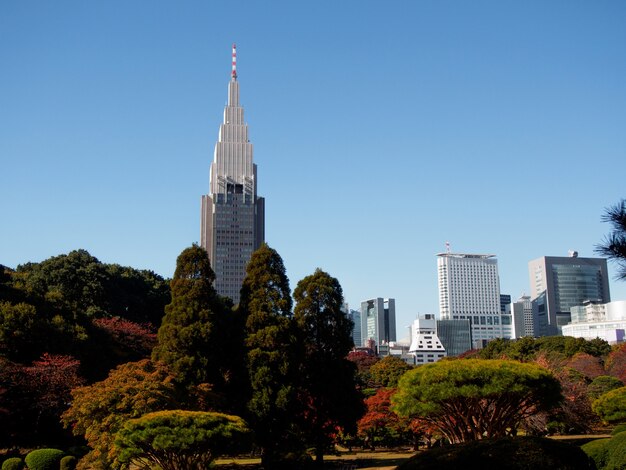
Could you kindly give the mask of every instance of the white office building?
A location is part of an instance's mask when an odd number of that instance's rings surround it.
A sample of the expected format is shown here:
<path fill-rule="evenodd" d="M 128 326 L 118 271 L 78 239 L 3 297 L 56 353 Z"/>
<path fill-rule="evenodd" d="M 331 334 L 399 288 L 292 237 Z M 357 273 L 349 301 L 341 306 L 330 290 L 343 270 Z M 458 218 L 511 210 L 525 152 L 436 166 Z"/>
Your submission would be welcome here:
<path fill-rule="evenodd" d="M 410 330 L 410 342 L 409 353 L 415 356 L 415 363 L 417 365 L 436 362 L 446 356 L 446 352 L 444 347 L 437 334 L 437 321 L 434 314 L 426 314 L 413 321 Z"/>
<path fill-rule="evenodd" d="M 597 338 L 605 340 L 611 344 L 616 344 L 626 341 L 626 301 L 617 301 L 606 303 L 601 303 L 589 301 L 580 306 L 571 307 L 571 314 L 572 322 L 562 326 L 562 332 L 564 336 L 569 336 L 591 340 Z"/>
<path fill-rule="evenodd" d="M 471 331 L 473 346 L 477 348 L 483 347 L 489 340 L 496 338 L 514 338 L 514 331 L 510 312 L 502 312 L 500 305 L 500 290 L 497 260 L 494 255 L 451 253 L 447 252 L 438 254 L 438 280 L 440 315 L 443 320 L 469 320 L 471 325 Z"/>

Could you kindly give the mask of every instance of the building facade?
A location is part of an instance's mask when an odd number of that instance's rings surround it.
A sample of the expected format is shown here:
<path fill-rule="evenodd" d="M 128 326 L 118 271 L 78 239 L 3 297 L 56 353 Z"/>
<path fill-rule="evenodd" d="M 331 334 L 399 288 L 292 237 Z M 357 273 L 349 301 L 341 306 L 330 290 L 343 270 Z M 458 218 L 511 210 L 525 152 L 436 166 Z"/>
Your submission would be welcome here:
<path fill-rule="evenodd" d="M 230 297 L 235 303 L 239 302 L 240 291 L 245 274 L 246 266 L 255 250 L 259 248 L 264 240 L 264 199 L 257 196 L 257 169 L 253 161 L 253 146 L 249 141 L 248 127 L 244 120 L 243 110 L 239 100 L 239 85 L 236 68 L 236 49 L 233 44 L 233 63 L 230 81 L 228 85 L 228 99 L 214 152 L 213 160 L 210 168 L 210 193 L 201 197 L 201 231 L 200 244 L 208 253 L 216 277 L 215 288 L 219 295 Z"/>
<path fill-rule="evenodd" d="M 415 356 L 415 364 L 419 365 L 423 364 L 436 362 L 446 356 L 446 351 L 437 334 L 437 322 L 434 315 L 430 314 L 425 314 L 413 321 L 410 330 L 410 343 L 409 352 Z"/>
<path fill-rule="evenodd" d="M 391 298 L 387 299 L 379 298 L 361 301 L 361 340 L 363 345 L 369 340 L 373 340 L 378 351 L 381 345 L 387 345 L 392 342 L 396 341 L 395 303 L 395 299 Z"/>
<path fill-rule="evenodd" d="M 562 327 L 571 321 L 571 308 L 582 305 L 586 301 L 594 301 L 600 303 L 606 303 L 610 302 L 609 282 L 606 259 L 598 258 L 579 258 L 576 252 L 570 252 L 570 256 L 566 257 L 545 256 L 529 262 L 529 278 L 531 290 L 531 296 L 537 307 L 538 322 L 538 330 L 535 336 L 553 335 L 560 334 Z"/>
<path fill-rule="evenodd" d="M 452 357 L 458 356 L 473 348 L 473 343 L 471 335 L 471 325 L 467 318 L 462 320 L 437 320 L 436 330 L 438 337 L 444 347 L 447 356 Z"/>
<path fill-rule="evenodd" d="M 489 340 L 496 338 L 513 338 L 513 327 L 510 313 L 501 311 L 500 289 L 497 262 L 495 255 L 465 254 L 447 252 L 438 254 L 438 276 L 440 319 L 445 320 L 470 320 L 473 346 L 477 348 L 483 347 Z"/>
<path fill-rule="evenodd" d="M 603 339 L 611 344 L 617 344 L 626 341 L 626 301 L 615 301 L 604 304 L 595 302 L 586 302 L 581 306 L 572 307 L 572 322 L 562 327 L 562 332 L 564 336 L 571 336 L 591 340 L 597 338 Z"/>

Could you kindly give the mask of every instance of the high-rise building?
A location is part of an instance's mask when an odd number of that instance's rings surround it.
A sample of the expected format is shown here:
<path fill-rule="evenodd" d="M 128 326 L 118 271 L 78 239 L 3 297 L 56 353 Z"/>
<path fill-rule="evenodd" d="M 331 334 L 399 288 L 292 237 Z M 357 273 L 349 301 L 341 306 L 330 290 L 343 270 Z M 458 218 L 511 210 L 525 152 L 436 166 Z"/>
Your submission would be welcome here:
<path fill-rule="evenodd" d="M 471 327 L 469 319 L 462 320 L 436 320 L 437 325 L 436 329 L 438 337 L 443 345 L 448 357 L 458 356 L 471 349 L 472 349 Z"/>
<path fill-rule="evenodd" d="M 377 351 L 381 345 L 385 345 L 396 341 L 395 304 L 395 299 L 391 298 L 387 299 L 379 298 L 361 301 L 361 332 L 362 344 L 366 344 L 368 340 L 374 340 Z"/>
<path fill-rule="evenodd" d="M 257 169 L 253 161 L 253 145 L 249 142 L 248 127 L 244 120 L 243 110 L 239 100 L 239 85 L 236 66 L 236 48 L 233 44 L 231 77 L 228 87 L 228 100 L 224 112 L 223 122 L 220 126 L 210 170 L 210 193 L 201 197 L 201 246 L 207 250 L 211 264 L 216 276 L 215 285 L 216 291 L 221 295 L 230 297 L 235 303 L 239 302 L 240 291 L 245 274 L 246 266 L 252 254 L 264 242 L 264 198 L 257 197 Z"/>
<path fill-rule="evenodd" d="M 520 338 L 526 336 L 535 337 L 538 329 L 537 323 L 538 319 L 537 311 L 537 304 L 531 300 L 531 297 L 524 295 L 518 299 L 518 301 L 511 304 L 511 312 L 513 316 L 513 321 L 515 328 L 515 338 Z"/>
<path fill-rule="evenodd" d="M 489 339 L 500 338 L 512 338 L 513 333 L 511 317 L 510 313 L 502 313 L 497 262 L 495 255 L 465 254 L 447 252 L 438 254 L 438 277 L 440 314 L 441 320 L 469 320 L 471 325 L 471 335 L 475 347 L 483 347 Z"/>
<path fill-rule="evenodd" d="M 606 258 L 581 258 L 573 250 L 568 257 L 561 257 L 545 256 L 529 262 L 529 276 L 531 291 L 531 296 L 537 307 L 538 323 L 538 330 L 534 335 L 539 336 L 560 334 L 561 327 L 571 321 L 571 308 L 582 305 L 586 301 L 593 301 L 601 303 L 610 303 L 610 297 L 607 266 Z"/>

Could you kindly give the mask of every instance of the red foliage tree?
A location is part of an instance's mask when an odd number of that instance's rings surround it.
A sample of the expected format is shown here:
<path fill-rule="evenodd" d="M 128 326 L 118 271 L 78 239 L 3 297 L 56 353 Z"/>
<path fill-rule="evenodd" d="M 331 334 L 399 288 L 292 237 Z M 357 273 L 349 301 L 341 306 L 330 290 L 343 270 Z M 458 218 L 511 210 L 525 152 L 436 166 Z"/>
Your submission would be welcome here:
<path fill-rule="evenodd" d="M 358 421 L 358 434 L 372 450 L 376 444 L 384 446 L 397 445 L 402 444 L 412 439 L 413 429 L 409 420 L 398 416 L 391 409 L 391 398 L 396 392 L 396 388 L 379 388 L 375 394 L 365 400 L 366 410 L 366 414 Z"/>
<path fill-rule="evenodd" d="M 136 360 L 150 356 L 151 351 L 156 344 L 156 334 L 150 326 L 140 324 L 117 317 L 113 318 L 101 318 L 93 321 L 93 325 L 107 333 L 107 334 L 118 350 L 122 349 L 128 352 L 129 360 Z"/>
<path fill-rule="evenodd" d="M 593 356 L 589 354 L 580 352 L 576 354 L 565 362 L 565 366 L 575 370 L 582 374 L 590 381 L 599 376 L 606 374 L 601 358 Z"/>
<path fill-rule="evenodd" d="M 626 384 L 626 343 L 624 343 L 611 352 L 608 357 L 606 363 L 606 370 L 609 375 L 616 377 Z"/>

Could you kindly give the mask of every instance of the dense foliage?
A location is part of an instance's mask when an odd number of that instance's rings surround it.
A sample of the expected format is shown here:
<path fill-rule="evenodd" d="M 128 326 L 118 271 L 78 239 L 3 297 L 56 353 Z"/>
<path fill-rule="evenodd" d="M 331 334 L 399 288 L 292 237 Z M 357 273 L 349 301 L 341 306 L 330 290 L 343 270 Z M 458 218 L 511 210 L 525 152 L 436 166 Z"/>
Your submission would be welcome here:
<path fill-rule="evenodd" d="M 261 447 L 262 463 L 267 468 L 275 468 L 284 455 L 291 450 L 298 439 L 295 433 L 293 416 L 297 411 L 296 377 L 299 370 L 296 353 L 296 337 L 292 320 L 292 303 L 289 283 L 282 260 L 276 251 L 264 244 L 253 254 L 247 268 L 247 272 L 243 284 L 238 312 L 245 320 L 245 335 L 246 367 L 251 390 L 248 402 L 248 419 L 256 435 L 256 442 Z"/>
<path fill-rule="evenodd" d="M 224 367 L 228 362 L 229 349 L 227 339 L 228 319 L 226 307 L 215 291 L 212 284 L 215 277 L 205 250 L 196 245 L 184 250 L 178 257 L 174 276 L 171 282 L 172 301 L 165 309 L 166 314 L 158 331 L 157 344 L 153 351 L 152 358 L 156 361 L 161 361 L 167 364 L 180 383 L 194 385 L 205 383 L 211 384 L 218 390 L 223 391 L 230 372 Z"/>
<path fill-rule="evenodd" d="M 400 470 L 455 470 L 468 468 L 515 470 L 594 470 L 593 464 L 583 451 L 576 446 L 555 440 L 537 437 L 506 437 L 504 438 L 482 440 L 435 448 L 418 454 L 396 468 Z"/>
<path fill-rule="evenodd" d="M 116 467 L 115 455 L 111 452 L 115 435 L 129 418 L 137 418 L 147 413 L 159 410 L 178 408 L 179 404 L 177 390 L 174 384 L 174 378 L 165 366 L 146 360 L 140 362 L 124 364 L 112 371 L 107 379 L 89 386 L 77 388 L 72 393 L 72 405 L 63 415 L 63 420 L 76 436 L 83 436 L 92 450 L 81 462 L 84 468 L 107 469 Z"/>
<path fill-rule="evenodd" d="M 626 466 L 626 432 L 622 432 L 617 434 L 610 438 L 606 439 L 598 439 L 590 442 L 582 446 L 582 450 L 594 461 L 597 470 L 623 470 Z"/>
<path fill-rule="evenodd" d="M 605 422 L 612 423 L 626 422 L 626 386 L 609 391 L 601 396 L 593 402 L 593 409 Z"/>
<path fill-rule="evenodd" d="M 208 412 L 174 410 L 149 413 L 140 418 L 127 421 L 118 434 L 115 443 L 116 452 L 119 452 L 119 460 L 137 469 L 150 470 L 155 467 L 165 470 L 206 470 L 218 455 L 232 451 L 241 451 L 244 447 L 245 439 L 249 432 L 245 422 L 241 418 L 220 413 Z"/>
<path fill-rule="evenodd" d="M 452 443 L 495 437 L 503 437 L 515 432 L 524 420 L 541 409 L 547 409 L 558 403 L 561 398 L 559 383 L 548 370 L 534 364 L 524 364 L 514 361 L 469 359 L 446 361 L 424 365 L 406 373 L 400 380 L 397 394 L 393 396 L 394 410 L 402 416 L 418 417 L 432 424 Z"/>
<path fill-rule="evenodd" d="M 65 454 L 62 450 L 47 448 L 34 450 L 27 454 L 25 458 L 25 462 L 29 470 L 57 470 L 60 465 L 60 461 Z"/>
<path fill-rule="evenodd" d="M 295 288 L 294 295 L 296 303 L 294 316 L 299 336 L 299 344 L 302 349 L 299 376 L 299 399 L 305 408 L 301 416 L 303 433 L 306 441 L 315 449 L 316 460 L 321 463 L 324 452 L 328 450 L 339 428 L 349 433 L 356 431 L 356 423 L 363 412 L 363 406 L 360 395 L 356 388 L 356 368 L 353 362 L 347 360 L 346 357 L 353 346 L 352 333 L 353 322 L 342 312 L 343 294 L 338 280 L 318 268 L 315 273 L 302 279 Z"/>

